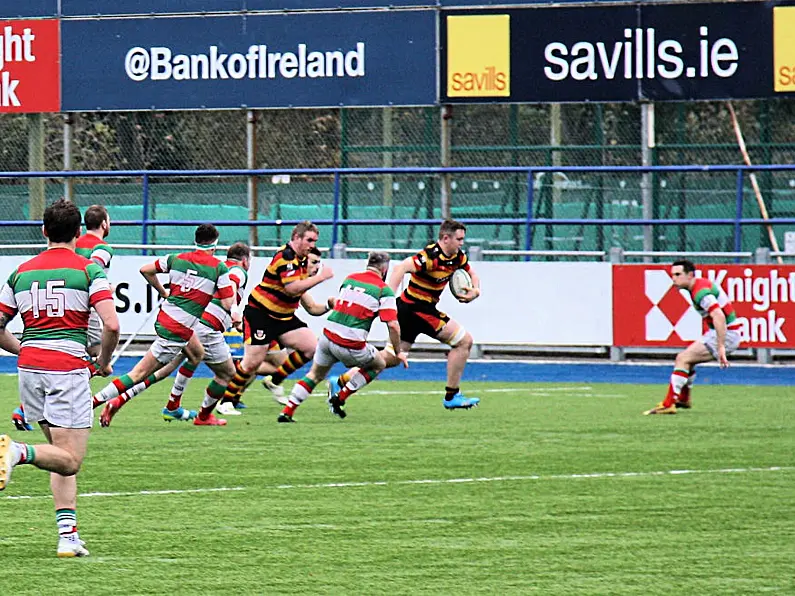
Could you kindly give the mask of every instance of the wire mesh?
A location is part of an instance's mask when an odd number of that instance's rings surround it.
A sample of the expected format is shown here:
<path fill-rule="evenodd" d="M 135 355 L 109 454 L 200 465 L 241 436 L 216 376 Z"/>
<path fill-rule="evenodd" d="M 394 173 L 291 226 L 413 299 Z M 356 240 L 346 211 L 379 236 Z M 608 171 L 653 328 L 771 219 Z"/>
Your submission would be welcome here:
<path fill-rule="evenodd" d="M 449 118 L 450 166 L 523 166 L 640 165 L 642 154 L 640 104 L 455 105 Z M 390 107 L 274 110 L 255 112 L 255 168 L 300 168 L 441 166 L 446 126 L 439 107 L 411 108 Z M 83 170 L 236 169 L 247 167 L 248 113 L 242 110 L 222 111 L 71 114 L 71 168 Z M 334 208 L 334 181 L 332 176 L 293 175 L 258 178 L 254 197 L 244 177 L 151 178 L 149 216 L 158 219 L 197 218 L 246 220 L 255 208 L 259 220 L 331 219 Z M 637 174 L 537 172 L 533 178 L 533 216 L 539 218 L 623 219 L 642 218 L 644 194 Z M 742 163 L 726 102 L 656 103 L 655 108 L 655 145 L 650 152 L 653 165 Z M 341 218 L 364 220 L 441 218 L 442 180 L 437 175 L 382 175 L 341 177 L 338 214 Z M 732 174 L 665 173 L 650 175 L 652 211 L 655 218 L 735 217 L 737 180 Z M 64 116 L 1 114 L 0 171 L 64 168 Z M 460 218 L 525 218 L 529 193 L 526 173 L 454 175 L 450 185 L 451 215 Z M 795 103 L 783 100 L 733 102 L 752 161 L 757 164 L 795 163 Z M 532 248 L 548 250 L 606 250 L 614 245 L 633 251 L 642 248 L 643 227 L 545 224 L 533 227 Z M 115 222 L 142 218 L 142 179 L 84 179 L 72 182 L 72 197 L 83 207 L 98 201 L 107 205 Z M 40 216 L 37 201 L 49 202 L 65 193 L 63 179 L 0 179 L 0 200 L 6 219 L 23 220 Z M 355 247 L 415 248 L 434 236 L 432 225 L 340 225 L 337 239 Z M 726 226 L 655 226 L 652 240 L 657 250 L 734 250 L 734 230 Z M 795 217 L 795 172 L 758 173 L 759 190 L 771 217 Z M 490 251 L 522 249 L 529 242 L 524 224 L 473 225 L 469 229 L 469 242 Z M 765 226 L 742 226 L 742 250 L 771 245 Z M 744 180 L 742 212 L 745 217 L 761 217 L 757 199 L 747 175 Z M 187 229 L 153 226 L 150 237 L 159 242 L 184 241 Z M 289 226 L 259 227 L 258 242 L 285 242 Z M 143 229 L 117 226 L 113 231 L 117 242 L 140 242 Z M 16 241 L 39 242 L 36 228 L 14 228 L 2 232 Z M 795 227 L 778 225 L 775 234 L 783 248 L 785 234 Z M 246 236 L 246 226 L 223 231 L 232 239 Z M 331 229 L 322 229 L 321 244 L 331 242 Z"/>

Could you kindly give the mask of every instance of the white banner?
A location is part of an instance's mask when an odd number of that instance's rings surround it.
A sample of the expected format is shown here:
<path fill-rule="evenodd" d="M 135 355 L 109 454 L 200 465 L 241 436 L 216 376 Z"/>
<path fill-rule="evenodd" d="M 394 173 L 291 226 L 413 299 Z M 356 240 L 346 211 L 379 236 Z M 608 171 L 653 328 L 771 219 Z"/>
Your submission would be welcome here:
<path fill-rule="evenodd" d="M 536 345 L 609 346 L 612 342 L 612 276 L 610 263 L 514 262 L 470 262 L 481 278 L 482 296 L 470 304 L 459 304 L 446 289 L 438 307 L 463 325 L 479 344 L 525 344 Z M 109 276 L 114 288 L 115 300 L 123 335 L 135 332 L 157 304 L 157 294 L 145 281 L 139 272 L 141 265 L 155 261 L 156 256 L 117 256 L 113 260 Z M 324 302 L 328 296 L 336 295 L 340 284 L 346 275 L 364 269 L 365 260 L 328 260 L 323 263 L 333 268 L 336 276 L 309 291 L 317 302 Z M 259 282 L 270 258 L 257 258 L 252 261 L 248 291 Z M 3 257 L 0 261 L 0 279 L 6 280 L 14 268 L 30 257 Z M 314 317 L 299 308 L 299 316 L 317 333 L 321 332 L 325 317 Z M 387 336 L 385 325 L 375 322 L 370 337 L 375 340 L 385 340 Z M 22 331 L 18 316 L 9 327 L 12 331 Z M 153 321 L 141 334 L 154 334 Z M 420 335 L 419 342 L 433 343 L 431 339 Z"/>

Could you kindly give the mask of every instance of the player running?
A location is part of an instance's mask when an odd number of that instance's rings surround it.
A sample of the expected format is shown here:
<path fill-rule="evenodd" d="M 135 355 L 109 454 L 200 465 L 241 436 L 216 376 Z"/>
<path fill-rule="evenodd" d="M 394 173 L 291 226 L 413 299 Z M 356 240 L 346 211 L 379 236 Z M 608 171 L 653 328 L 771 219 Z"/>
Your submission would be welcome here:
<path fill-rule="evenodd" d="M 77 254 L 98 264 L 107 277 L 114 251 L 110 246 L 104 240 L 110 232 L 110 218 L 106 208 L 101 205 L 92 205 L 85 212 L 83 219 L 87 232 L 77 239 L 75 250 Z M 92 310 L 89 316 L 89 324 L 87 338 L 87 353 L 92 359 L 97 357 L 100 350 L 102 332 L 101 319 L 97 313 Z M 24 408 L 21 404 L 12 414 L 12 421 L 18 430 L 30 431 L 34 429 L 25 418 Z"/>
<path fill-rule="evenodd" d="M 284 347 L 294 350 L 271 377 L 270 382 L 274 385 L 280 385 L 283 380 L 313 357 L 317 341 L 312 331 L 295 314 L 301 298 L 308 290 L 333 276 L 331 268 L 323 268 L 319 274 L 310 278 L 307 271 L 307 257 L 318 241 L 318 227 L 306 221 L 296 225 L 292 231 L 291 240 L 277 252 L 266 269 L 260 284 L 253 289 L 244 312 L 244 356 L 223 398 L 235 399 L 254 376 L 266 358 L 273 341 Z M 318 307 L 325 313 L 331 307 Z"/>
<path fill-rule="evenodd" d="M 107 402 L 100 419 L 101 426 L 108 426 L 121 405 L 120 401 L 111 401 L 142 381 L 155 382 L 154 372 L 168 364 L 184 350 L 200 360 L 203 349 L 194 332 L 195 325 L 214 296 L 218 297 L 223 310 L 231 311 L 235 299 L 233 285 L 226 265 L 213 256 L 217 245 L 219 233 L 213 224 L 203 224 L 197 227 L 195 234 L 196 251 L 177 254 L 169 254 L 141 268 L 141 273 L 163 298 L 155 325 L 157 338 L 144 356 L 129 373 L 113 381 L 94 397 L 95 407 Z M 206 389 L 203 408 L 215 404 L 222 395 L 234 370 L 230 362 L 209 365 L 215 376 Z M 184 409 L 179 401 L 170 401 L 163 411 L 163 416 L 172 420 L 194 420 L 195 425 L 224 425 L 227 421 L 215 418 L 211 413 L 201 419 L 195 416 L 195 412 Z M 169 273 L 170 291 L 166 290 L 157 278 L 158 273 Z"/>
<path fill-rule="evenodd" d="M 294 422 L 293 415 L 300 404 L 308 398 L 318 383 L 324 380 L 335 363 L 341 362 L 348 367 L 359 367 L 363 374 L 374 378 L 387 366 L 384 357 L 371 345 L 366 342 L 372 323 L 377 317 L 387 324 L 390 340 L 397 359 L 408 368 L 407 355 L 400 351 L 400 329 L 397 319 L 397 313 L 394 291 L 384 282 L 389 268 L 390 258 L 384 251 L 369 254 L 366 271 L 347 276 L 342 284 L 334 306 L 319 340 L 310 371 L 295 384 L 285 407 L 276 419 L 282 423 Z M 329 400 L 330 411 L 342 419 L 347 415 L 340 400 L 333 395 Z"/>
<path fill-rule="evenodd" d="M 740 325 L 733 306 L 724 290 L 715 283 L 695 276 L 696 266 L 689 260 L 676 260 L 671 267 L 671 275 L 674 285 L 680 290 L 688 290 L 693 305 L 708 329 L 700 339 L 694 342 L 676 356 L 674 367 L 665 399 L 655 407 L 644 412 L 645 415 L 676 414 L 678 408 L 688 409 L 692 407 L 690 393 L 696 374 L 695 368 L 697 364 L 713 360 L 717 360 L 721 368 L 727 368 L 729 364 L 727 356 L 737 350 L 741 342 Z"/>
<path fill-rule="evenodd" d="M 408 286 L 397 300 L 398 320 L 401 332 L 400 351 L 408 354 L 418 335 L 424 334 L 450 346 L 447 360 L 447 384 L 442 405 L 447 409 L 468 409 L 479 404 L 479 398 L 467 398 L 459 390 L 460 381 L 473 344 L 473 339 L 464 327 L 436 308 L 445 287 L 456 269 L 464 269 L 471 277 L 473 287 L 468 289 L 458 301 L 468 303 L 480 296 L 480 281 L 462 249 L 467 226 L 454 220 L 448 219 L 441 224 L 437 242 L 430 244 L 417 254 L 404 260 L 395 267 L 389 277 L 389 285 L 396 293 L 406 274 L 411 274 Z M 330 377 L 329 382 L 329 399 L 344 403 L 347 398 L 374 379 L 360 367 L 348 371 L 340 377 Z M 386 367 L 390 368 L 398 365 L 402 360 L 387 346 Z"/>
<path fill-rule="evenodd" d="M 29 464 L 51 472 L 50 484 L 55 507 L 59 536 L 57 557 L 76 557 L 90 554 L 78 534 L 76 512 L 77 476 L 86 453 L 88 437 L 93 420 L 86 347 L 90 310 L 95 309 L 102 321 L 103 327 L 97 363 L 99 375 L 108 376 L 112 371 L 110 361 L 119 338 L 119 325 L 109 283 L 101 266 L 75 253 L 75 242 L 80 233 L 80 212 L 73 203 L 61 198 L 46 209 L 43 216 L 43 233 L 48 241 L 48 249 L 18 267 L 0 291 L 0 347 L 13 351 L 13 338 L 5 326 L 17 313 L 21 314 L 24 327 L 18 361 L 20 395 L 28 417 L 38 423 L 49 443 L 35 445 L 13 442 L 8 435 L 0 435 L 0 490 L 5 488 L 15 466 Z"/>

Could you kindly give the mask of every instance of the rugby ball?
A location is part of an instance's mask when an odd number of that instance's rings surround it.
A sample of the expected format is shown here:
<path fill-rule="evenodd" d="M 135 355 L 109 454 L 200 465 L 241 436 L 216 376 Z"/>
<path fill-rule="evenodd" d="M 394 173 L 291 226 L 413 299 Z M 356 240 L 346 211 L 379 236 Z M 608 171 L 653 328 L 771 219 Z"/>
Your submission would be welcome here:
<path fill-rule="evenodd" d="M 459 298 L 465 297 L 465 290 L 472 288 L 472 280 L 470 275 L 463 269 L 457 269 L 452 275 L 449 282 L 449 288 L 454 297 Z"/>

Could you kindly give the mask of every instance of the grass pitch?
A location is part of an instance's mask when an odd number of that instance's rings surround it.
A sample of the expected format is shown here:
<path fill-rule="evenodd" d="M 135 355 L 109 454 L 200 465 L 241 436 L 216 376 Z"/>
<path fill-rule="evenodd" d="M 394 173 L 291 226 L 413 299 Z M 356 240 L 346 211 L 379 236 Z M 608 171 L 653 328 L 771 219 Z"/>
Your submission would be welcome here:
<path fill-rule="evenodd" d="M 163 422 L 159 414 L 170 386 L 168 381 L 139 396 L 118 415 L 109 429 L 94 429 L 80 482 L 78 524 L 92 554 L 86 559 L 56 560 L 56 530 L 46 474 L 29 466 L 19 467 L 0 500 L 0 593 L 22 595 L 56 591 L 61 594 L 639 594 L 795 594 L 795 389 L 778 387 L 696 387 L 693 410 L 670 416 L 640 416 L 663 396 L 665 386 L 468 383 L 468 392 L 483 399 L 478 410 L 447 412 L 442 409 L 439 383 L 380 382 L 350 400 L 346 421 L 328 415 L 321 390 L 297 411 L 295 425 L 276 425 L 277 406 L 255 385 L 245 396 L 250 409 L 222 429 Z M 0 377 L 0 413 L 6 421 L 16 403 L 16 377 Z M 196 408 L 206 380 L 194 379 L 183 403 Z M 15 439 L 41 441 L 41 433 L 10 432 Z"/>

